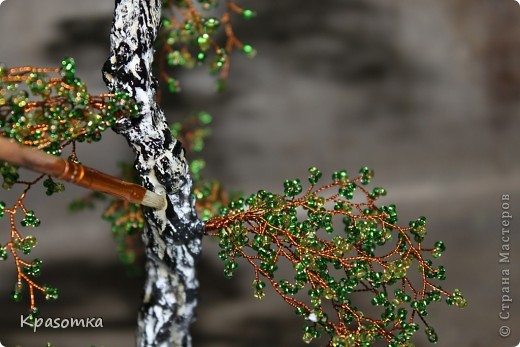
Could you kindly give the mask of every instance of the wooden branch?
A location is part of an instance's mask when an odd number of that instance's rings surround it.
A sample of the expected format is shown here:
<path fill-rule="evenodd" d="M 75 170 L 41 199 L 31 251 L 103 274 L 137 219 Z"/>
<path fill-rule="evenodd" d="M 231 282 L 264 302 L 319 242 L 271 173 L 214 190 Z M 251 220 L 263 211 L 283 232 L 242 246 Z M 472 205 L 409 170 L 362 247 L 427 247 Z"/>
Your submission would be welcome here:
<path fill-rule="evenodd" d="M 162 209 L 166 207 L 166 201 L 165 197 L 147 190 L 143 187 L 132 183 L 123 181 L 117 178 L 82 165 L 78 163 L 62 159 L 31 147 L 21 145 L 15 141 L 0 137 L 0 160 L 6 161 L 12 164 L 64 180 L 88 189 L 105 193 L 130 202 L 158 209 Z"/>

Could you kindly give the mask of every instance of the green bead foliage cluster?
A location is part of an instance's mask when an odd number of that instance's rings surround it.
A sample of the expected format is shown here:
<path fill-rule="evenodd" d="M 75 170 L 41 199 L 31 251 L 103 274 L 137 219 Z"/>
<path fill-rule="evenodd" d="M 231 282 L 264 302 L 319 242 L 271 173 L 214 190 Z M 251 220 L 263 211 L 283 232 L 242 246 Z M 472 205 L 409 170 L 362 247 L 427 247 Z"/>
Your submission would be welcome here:
<path fill-rule="evenodd" d="M 103 219 L 111 223 L 112 234 L 116 242 L 116 247 L 119 259 L 126 267 L 128 273 L 132 275 L 139 274 L 141 270 L 137 263 L 138 255 L 143 253 L 141 241 L 141 233 L 144 228 L 144 220 L 142 214 L 140 205 L 125 202 L 119 200 L 112 203 L 103 215 Z"/>
<path fill-rule="evenodd" d="M 255 12 L 249 9 L 240 8 L 234 1 L 204 0 L 193 1 L 189 0 L 163 0 L 162 25 L 157 42 L 159 54 L 159 66 L 161 78 L 165 81 L 170 92 L 176 93 L 181 90 L 179 81 L 165 71 L 181 67 L 189 69 L 200 65 L 206 65 L 209 69 L 210 73 L 218 76 L 217 85 L 217 90 L 222 91 L 225 87 L 225 82 L 229 68 L 229 56 L 236 47 L 247 56 L 254 57 L 257 51 L 250 45 L 244 44 L 234 35 L 231 20 L 232 14 L 236 14 L 248 21 L 255 16 Z M 225 38 L 225 43 L 219 43 L 223 34 Z M 214 15 L 221 11 L 219 17 Z"/>
<path fill-rule="evenodd" d="M 61 68 L 47 69 L 26 67 L 9 69 L 4 65 L 0 65 L 0 136 L 14 139 L 22 144 L 37 147 L 51 154 L 60 155 L 63 147 L 72 142 L 96 142 L 101 140 L 103 131 L 113 126 L 119 117 L 139 117 L 139 106 L 125 93 L 95 96 L 90 95 L 84 82 L 75 75 L 75 62 L 71 57 L 61 61 Z M 19 179 L 18 168 L 3 161 L 0 165 L 0 173 L 3 178 L 3 189 L 10 189 Z M 49 195 L 63 190 L 64 186 L 49 179 L 43 182 Z"/>
<path fill-rule="evenodd" d="M 69 206 L 70 212 L 78 212 L 87 208 L 91 209 L 95 208 L 97 202 L 103 202 L 110 201 L 102 216 L 103 220 L 110 222 L 112 234 L 116 243 L 116 247 L 119 259 L 124 264 L 129 275 L 136 275 L 141 272 L 141 268 L 137 262 L 139 255 L 143 253 L 142 244 L 140 241 L 140 235 L 144 227 L 144 221 L 140 205 L 121 200 L 113 197 L 108 197 L 100 192 L 90 192 L 89 194 L 74 200 Z M 139 179 L 131 164 L 126 162 L 118 162 L 121 172 L 120 178 L 125 181 L 139 184 Z"/>
<path fill-rule="evenodd" d="M 118 93 L 111 95 L 94 96 L 89 94 L 85 83 L 75 75 L 75 61 L 71 58 L 66 58 L 61 63 L 61 68 L 57 69 L 15 68 L 11 70 L 2 65 L 0 69 L 0 136 L 16 139 L 20 143 L 36 146 L 52 154 L 59 154 L 64 143 L 74 140 L 81 142 L 98 142 L 101 138 L 101 133 L 113 125 L 119 117 L 139 117 L 139 108 L 127 93 Z M 48 74 L 54 73 L 59 76 L 52 77 Z"/>
<path fill-rule="evenodd" d="M 40 226 L 40 221 L 35 215 L 34 211 L 30 211 L 26 210 L 23 204 L 23 199 L 19 199 L 15 206 L 11 209 L 5 210 L 6 204 L 0 201 L 0 219 L 4 216 L 6 212 L 10 215 L 11 223 L 11 231 L 12 235 L 11 240 L 0 248 L 0 260 L 4 261 L 8 259 L 8 249 L 14 256 L 15 263 L 17 270 L 17 280 L 11 293 L 12 301 L 19 302 L 23 299 L 23 295 L 27 288 L 30 291 L 31 307 L 30 315 L 36 315 L 38 311 L 34 303 L 34 289 L 39 290 L 44 294 L 47 301 L 51 301 L 55 300 L 59 297 L 59 293 L 56 288 L 49 286 L 39 286 L 34 280 L 41 275 L 42 259 L 34 258 L 30 263 L 20 258 L 19 251 L 28 256 L 38 242 L 35 236 L 29 235 L 24 237 L 21 235 L 15 222 L 14 216 L 18 208 L 25 216 L 19 221 L 20 227 L 32 228 L 36 228 Z"/>
<path fill-rule="evenodd" d="M 227 205 L 229 199 L 228 194 L 223 188 L 220 182 L 215 179 L 209 179 L 202 174 L 202 172 L 206 165 L 205 160 L 199 156 L 204 148 L 206 139 L 211 133 L 212 116 L 206 112 L 201 112 L 187 117 L 181 122 L 174 122 L 171 127 L 172 135 L 178 139 L 183 145 L 186 150 L 186 154 L 189 159 L 189 164 L 190 174 L 193 180 L 193 193 L 196 199 L 196 208 L 200 218 L 204 221 L 217 214 L 221 207 Z M 232 196 L 237 196 L 237 193 L 228 193 Z"/>
<path fill-rule="evenodd" d="M 125 93 L 90 95 L 84 82 L 76 76 L 75 61 L 71 58 L 62 59 L 61 68 L 43 68 L 25 67 L 9 68 L 0 64 L 0 136 L 12 139 L 27 146 L 36 147 L 48 153 L 59 156 L 66 146 L 73 145 L 73 154 L 69 159 L 78 162 L 76 155 L 75 146 L 77 142 L 96 142 L 101 139 L 103 131 L 113 126 L 118 119 L 124 117 L 139 118 L 139 106 Z M 40 291 L 48 301 L 58 299 L 58 289 L 48 286 L 41 286 L 34 281 L 40 275 L 42 262 L 39 258 L 28 262 L 20 257 L 19 252 L 28 255 L 37 244 L 37 239 L 33 235 L 23 237 L 17 226 L 36 229 L 41 223 L 34 211 L 26 209 L 24 200 L 33 185 L 42 180 L 47 196 L 64 191 L 64 185 L 48 177 L 41 175 L 31 181 L 22 181 L 17 167 L 6 162 L 0 162 L 0 173 L 3 178 L 2 188 L 11 189 L 15 184 L 25 186 L 24 190 L 12 207 L 7 209 L 4 202 L 0 202 L 0 218 L 9 213 L 11 230 L 9 242 L 0 245 L 0 260 L 6 260 L 11 251 L 17 271 L 17 280 L 11 296 L 14 301 L 22 300 L 24 291 L 29 291 L 31 315 L 36 316 L 38 312 L 34 297 L 34 291 Z M 14 215 L 23 217 L 17 222 Z"/>
<path fill-rule="evenodd" d="M 185 151 L 191 155 L 199 154 L 204 148 L 206 138 L 211 134 L 211 130 L 210 126 L 213 120 L 210 114 L 204 111 L 186 117 L 182 122 L 175 122 L 171 125 L 170 130 L 173 137 L 182 142 Z M 201 172 L 205 166 L 205 161 L 200 158 L 190 158 L 190 170 L 193 181 L 199 181 L 201 177 Z"/>
<path fill-rule="evenodd" d="M 144 228 L 144 220 L 140 205 L 116 199 L 111 198 L 112 201 L 103 214 L 103 219 L 107 221 L 111 224 L 112 235 L 116 241 L 117 252 L 120 260 L 126 267 L 127 273 L 133 275 L 141 273 L 141 268 L 137 261 L 139 254 L 143 254 L 141 239 L 141 233 Z M 131 164 L 120 161 L 119 165 L 122 171 L 122 178 L 126 181 L 132 182 L 138 184 L 139 180 Z"/>
<path fill-rule="evenodd" d="M 357 177 L 351 179 L 345 170 L 332 173 L 332 182 L 319 186 L 323 174 L 316 168 L 310 168 L 309 187 L 305 192 L 300 179 L 284 181 L 284 194 L 277 194 L 262 190 L 245 198 L 237 199 L 221 210 L 219 215 L 206 221 L 206 232 L 218 238 L 220 247 L 219 257 L 225 263 L 224 276 L 230 279 L 242 258 L 254 268 L 253 295 L 259 299 L 264 298 L 266 282 L 305 320 L 303 339 L 307 344 L 325 334 L 329 336 L 329 347 L 369 346 L 382 340 L 390 347 L 413 347 L 412 337 L 419 328 L 418 320 L 423 323 L 425 332 L 430 342 L 437 342 L 437 333 L 425 320 L 428 306 L 445 298 L 446 304 L 464 307 L 467 303 L 458 289 L 451 295 L 435 282 L 446 279 L 445 267 L 434 265 L 433 260 L 439 257 L 445 249 L 444 243 L 437 241 L 432 249 L 423 245 L 426 234 L 426 219 L 422 217 L 410 222 L 408 227 L 397 226 L 398 216 L 395 204 L 376 206 L 376 201 L 387 193 L 385 189 L 376 187 L 369 191 L 367 187 L 375 173 L 364 166 Z M 373 308 L 374 316 L 367 315 L 353 303 L 353 294 L 366 293 Z M 288 264 L 294 270 L 292 275 L 278 269 Z"/>

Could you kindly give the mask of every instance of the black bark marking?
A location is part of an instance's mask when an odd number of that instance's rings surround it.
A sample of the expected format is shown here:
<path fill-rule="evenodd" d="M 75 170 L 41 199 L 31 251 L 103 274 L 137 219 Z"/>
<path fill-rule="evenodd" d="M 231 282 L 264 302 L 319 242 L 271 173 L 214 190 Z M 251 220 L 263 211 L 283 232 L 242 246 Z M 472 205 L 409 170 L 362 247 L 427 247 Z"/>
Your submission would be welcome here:
<path fill-rule="evenodd" d="M 200 252 L 203 224 L 198 218 L 194 208 L 194 200 L 191 194 L 192 181 L 188 174 L 188 169 L 181 143 L 172 137 L 164 114 L 155 102 L 157 79 L 150 75 L 152 62 L 153 45 L 160 22 L 160 11 L 161 1 L 147 0 L 117 0 L 111 35 L 111 56 L 103 66 L 103 78 L 111 92 L 124 91 L 135 97 L 141 108 L 141 118 L 136 120 L 119 119 L 112 129 L 125 137 L 136 155 L 135 166 L 144 187 L 153 191 L 159 189 L 168 193 L 168 205 L 165 211 L 143 208 L 146 226 L 143 236 L 147 254 L 145 296 L 139 315 L 138 347 L 192 346 L 188 327 L 194 319 L 198 285 L 195 275 L 194 267 Z"/>

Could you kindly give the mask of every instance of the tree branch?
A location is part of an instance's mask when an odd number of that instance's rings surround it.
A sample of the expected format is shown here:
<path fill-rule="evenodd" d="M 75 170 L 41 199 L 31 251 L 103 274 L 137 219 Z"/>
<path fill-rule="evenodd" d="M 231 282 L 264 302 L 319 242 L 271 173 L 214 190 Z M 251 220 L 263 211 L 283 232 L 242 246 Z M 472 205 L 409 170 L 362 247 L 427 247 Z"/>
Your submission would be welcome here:
<path fill-rule="evenodd" d="M 138 333 L 138 346 L 192 346 L 188 328 L 194 317 L 198 285 L 194 269 L 200 250 L 203 225 L 196 215 L 191 189 L 192 184 L 182 146 L 171 134 L 163 112 L 156 103 L 157 80 L 151 75 L 151 66 L 153 59 L 153 45 L 160 23 L 161 0 L 117 0 L 111 34 L 111 54 L 103 69 L 103 76 L 110 91 L 126 91 L 141 105 L 141 117 L 137 120 L 126 118 L 120 119 L 113 129 L 125 137 L 136 155 L 135 167 L 147 189 L 167 195 L 168 205 L 164 210 L 142 209 L 147 223 L 143 236 L 146 249 L 146 280 L 144 297 L 139 316 Z"/>

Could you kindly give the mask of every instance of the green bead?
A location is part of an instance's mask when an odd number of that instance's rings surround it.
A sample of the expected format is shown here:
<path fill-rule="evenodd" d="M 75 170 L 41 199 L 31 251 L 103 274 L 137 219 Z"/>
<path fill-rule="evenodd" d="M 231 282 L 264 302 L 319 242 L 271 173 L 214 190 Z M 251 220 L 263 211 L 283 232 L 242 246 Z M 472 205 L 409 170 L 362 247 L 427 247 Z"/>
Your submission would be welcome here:
<path fill-rule="evenodd" d="M 29 254 L 31 250 L 31 249 L 35 247 L 37 243 L 37 239 L 33 236 L 26 236 L 22 241 L 22 249 L 25 254 Z"/>
<path fill-rule="evenodd" d="M 369 184 L 374 175 L 374 171 L 365 166 L 360 169 L 360 174 L 361 174 L 360 178 L 361 178 L 360 182 L 364 185 Z"/>
<path fill-rule="evenodd" d="M 224 274 L 225 278 L 229 279 L 232 278 L 234 272 L 238 265 L 236 262 L 230 261 L 226 261 L 226 262 L 224 270 Z"/>
<path fill-rule="evenodd" d="M 171 20 L 164 18 L 162 21 L 162 23 L 163 27 L 167 28 L 171 28 L 170 27 L 172 23 Z"/>
<path fill-rule="evenodd" d="M 12 300 L 16 302 L 20 302 L 22 300 L 23 296 L 22 292 L 17 292 L 16 290 L 11 292 L 11 296 Z"/>
<path fill-rule="evenodd" d="M 0 168 L 0 174 L 2 174 L 4 181 L 2 185 L 3 188 L 7 190 L 11 189 L 14 184 L 16 183 L 19 178 L 18 169 L 17 167 L 6 162 L 2 162 Z"/>
<path fill-rule="evenodd" d="M 199 180 L 200 178 L 201 172 L 203 168 L 204 168 L 206 164 L 204 160 L 202 159 L 195 159 L 190 162 L 189 167 L 192 174 L 194 180 Z"/>
<path fill-rule="evenodd" d="M 180 85 L 178 81 L 179 80 L 177 80 L 173 78 L 169 78 L 168 81 L 168 90 L 172 93 L 177 93 L 181 91 Z"/>
<path fill-rule="evenodd" d="M 57 300 L 59 296 L 59 292 L 57 288 L 56 288 L 45 286 L 44 289 L 45 294 L 45 298 L 48 302 L 49 301 Z"/>
<path fill-rule="evenodd" d="M 208 50 L 210 47 L 210 36 L 206 33 L 197 38 L 197 42 L 201 50 L 204 51 Z"/>
<path fill-rule="evenodd" d="M 40 259 L 36 258 L 35 258 L 31 264 L 32 265 L 26 266 L 23 269 L 25 273 L 32 276 L 37 277 L 41 274 L 41 266 L 42 262 Z"/>
<path fill-rule="evenodd" d="M 433 343 L 437 343 L 438 342 L 438 338 L 437 334 L 433 328 L 427 328 L 425 331 L 429 342 Z"/>
<path fill-rule="evenodd" d="M 8 258 L 8 254 L 6 249 L 2 248 L 0 248 L 0 261 L 3 261 L 7 259 Z"/>
<path fill-rule="evenodd" d="M 258 290 L 265 288 L 266 285 L 265 282 L 264 282 L 260 280 L 254 280 L 252 283 L 252 287 Z"/>
<path fill-rule="evenodd" d="M 209 19 L 208 17 L 204 23 L 204 26 L 208 29 L 215 29 L 220 26 L 220 20 L 216 19 L 218 18 L 210 17 Z"/>
<path fill-rule="evenodd" d="M 41 224 L 40 220 L 35 217 L 34 212 L 35 211 L 28 211 L 25 216 L 21 221 L 21 225 L 25 227 L 37 227 Z"/>
<path fill-rule="evenodd" d="M 304 334 L 302 338 L 303 342 L 307 344 L 310 344 L 314 338 L 313 337 L 311 333 L 307 332 L 305 333 Z"/>
<path fill-rule="evenodd" d="M 39 311 L 37 307 L 32 307 L 29 311 L 29 313 L 25 319 L 29 322 L 32 323 L 34 323 L 39 314 Z"/>
<path fill-rule="evenodd" d="M 460 308 L 465 308 L 467 305 L 467 300 L 465 298 L 461 298 L 456 301 L 455 305 Z"/>
<path fill-rule="evenodd" d="M 75 66 L 75 62 L 73 58 L 68 57 L 68 58 L 63 59 L 61 63 L 62 65 L 62 69 L 66 71 L 74 72 Z"/>
<path fill-rule="evenodd" d="M 249 9 L 244 9 L 242 13 L 242 17 L 247 20 L 252 19 L 256 14 L 255 12 Z"/>
<path fill-rule="evenodd" d="M 198 118 L 200 121 L 202 125 L 208 125 L 212 123 L 212 117 L 209 113 L 205 112 L 199 112 L 198 114 Z"/>
<path fill-rule="evenodd" d="M 64 191 L 65 188 L 63 184 L 55 182 L 51 179 L 49 178 L 43 182 L 44 187 L 48 188 L 47 189 L 46 193 L 47 195 L 51 195 L 55 193 L 58 193 Z"/>
<path fill-rule="evenodd" d="M 256 51 L 251 45 L 247 44 L 242 46 L 242 52 L 246 54 L 248 57 L 253 58 L 257 53 Z"/>
<path fill-rule="evenodd" d="M 206 54 L 203 52 L 199 52 L 197 55 L 197 61 L 202 62 L 206 59 Z"/>
<path fill-rule="evenodd" d="M 398 318 L 403 321 L 406 319 L 407 315 L 407 310 L 403 308 L 399 308 L 397 314 Z"/>
<path fill-rule="evenodd" d="M 308 170 L 311 175 L 308 177 L 310 183 L 314 185 L 315 184 L 318 182 L 322 175 L 321 171 L 319 171 L 316 167 L 312 167 Z"/>
<path fill-rule="evenodd" d="M 445 250 L 446 248 L 443 242 L 444 241 L 439 241 L 435 243 L 435 247 L 432 251 L 432 256 L 435 258 L 439 258 Z"/>
<path fill-rule="evenodd" d="M 168 65 L 173 66 L 182 66 L 186 64 L 186 60 L 184 56 L 180 51 L 176 50 L 167 54 L 167 61 Z"/>
<path fill-rule="evenodd" d="M 373 187 L 372 193 L 369 194 L 370 198 L 374 200 L 381 196 L 386 196 L 386 190 L 383 188 L 379 187 L 375 187 L 374 189 Z"/>
<path fill-rule="evenodd" d="M 342 170 L 338 172 L 334 172 L 332 176 L 333 181 L 338 181 L 344 183 L 346 183 L 348 180 L 348 175 L 346 170 Z"/>
<path fill-rule="evenodd" d="M 297 195 L 302 192 L 302 187 L 299 179 L 296 179 L 292 180 L 285 180 L 284 185 L 284 192 L 286 196 L 293 197 Z"/>
<path fill-rule="evenodd" d="M 68 84 L 75 84 L 76 80 L 75 75 L 75 62 L 73 58 L 68 57 L 68 58 L 63 59 L 61 63 L 62 63 L 61 74 L 63 78 L 63 81 Z"/>
<path fill-rule="evenodd" d="M 255 289 L 254 294 L 253 293 L 254 298 L 258 299 L 259 300 L 263 299 L 265 297 L 265 293 L 263 289 Z"/>
<path fill-rule="evenodd" d="M 441 252 L 445 251 L 446 248 L 443 241 L 437 241 L 435 244 L 435 248 L 438 248 Z"/>

